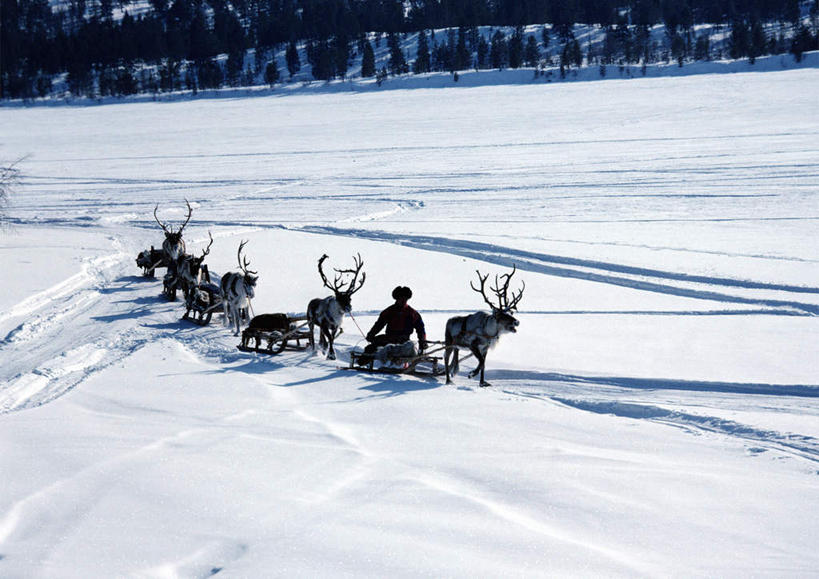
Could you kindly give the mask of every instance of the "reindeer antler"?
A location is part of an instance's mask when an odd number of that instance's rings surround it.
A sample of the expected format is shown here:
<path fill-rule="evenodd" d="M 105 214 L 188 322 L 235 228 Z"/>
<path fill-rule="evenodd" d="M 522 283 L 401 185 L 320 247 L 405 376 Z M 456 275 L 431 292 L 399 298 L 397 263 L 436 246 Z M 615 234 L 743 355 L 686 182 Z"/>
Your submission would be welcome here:
<path fill-rule="evenodd" d="M 359 253 L 357 256 L 353 256 L 354 264 L 354 269 L 336 270 L 340 276 L 345 273 L 353 274 L 353 277 L 345 293 L 351 295 L 360 290 L 364 283 L 366 278 L 366 272 L 361 273 L 361 270 L 363 266 L 363 261 Z M 361 274 L 361 280 L 356 288 L 356 283 L 360 272 Z"/>
<path fill-rule="evenodd" d="M 249 262 L 245 256 L 243 261 L 241 254 L 244 247 L 249 241 L 241 241 L 240 244 L 237 255 L 237 258 L 239 262 L 240 269 L 247 275 L 255 275 L 258 273 L 257 271 L 249 270 Z"/>
<path fill-rule="evenodd" d="M 510 304 L 508 297 L 508 289 L 512 277 L 516 272 L 516 267 L 514 263 L 512 273 L 504 274 L 495 277 L 495 287 L 490 288 L 495 293 L 498 298 L 501 311 L 508 312 L 514 310 L 522 297 L 523 292 L 525 288 L 525 284 L 522 280 L 522 286 L 520 290 L 517 294 L 513 294 L 512 301 Z M 505 277 L 505 281 L 501 287 L 500 283 L 500 279 L 504 279 Z"/>
<path fill-rule="evenodd" d="M 192 215 L 192 209 L 187 199 L 185 200 L 188 210 L 188 214 L 185 221 L 177 231 L 169 230 L 164 223 L 159 220 L 157 215 L 158 205 L 157 203 L 154 210 L 154 215 L 155 219 L 162 229 L 166 234 L 176 233 L 177 234 L 181 234 L 182 231 L 189 222 Z"/>
<path fill-rule="evenodd" d="M 482 276 L 479 270 L 476 270 L 476 272 L 480 281 L 480 288 L 476 288 L 470 280 L 470 287 L 475 291 L 481 294 L 487 304 L 493 309 L 497 309 L 495 305 L 491 302 L 487 296 L 486 296 L 484 288 L 489 274 Z"/>
<path fill-rule="evenodd" d="M 200 259 L 204 259 L 209 253 L 211 247 L 213 243 L 213 239 L 210 230 L 209 233 L 210 242 L 204 250 Z"/>
<path fill-rule="evenodd" d="M 525 288 L 525 283 L 522 281 L 522 287 L 517 293 L 513 294 L 511 303 L 508 296 L 508 289 L 512 277 L 516 272 L 516 267 L 513 263 L 513 269 L 510 274 L 495 275 L 495 286 L 490 286 L 490 290 L 496 295 L 498 302 L 496 306 L 488 297 L 485 292 L 485 285 L 488 278 L 489 274 L 482 276 L 480 272 L 476 270 L 480 283 L 480 288 L 476 288 L 471 281 L 470 285 L 474 291 L 481 293 L 486 303 L 494 310 L 507 313 L 517 309 L 517 305 L 521 299 Z M 500 280 L 505 280 L 502 284 Z"/>
<path fill-rule="evenodd" d="M 334 292 L 338 290 L 338 288 L 330 284 L 325 275 L 322 266 L 324 261 L 330 257 L 326 254 L 321 256 L 318 262 L 318 270 L 321 278 L 325 286 L 329 289 L 333 290 Z M 335 280 L 338 281 L 338 279 Z"/>
<path fill-rule="evenodd" d="M 192 209 L 187 199 L 185 199 L 186 205 L 187 205 L 188 213 L 187 217 L 185 221 L 179 229 L 177 233 L 181 233 L 182 231 L 188 223 L 192 215 Z"/>
<path fill-rule="evenodd" d="M 319 259 L 318 266 L 319 273 L 325 286 L 330 289 L 335 293 L 343 293 L 351 295 L 361 289 L 366 279 L 366 273 L 360 273 L 363 266 L 363 261 L 360 255 L 354 256 L 354 269 L 339 269 L 333 268 L 336 273 L 332 286 L 323 271 L 323 263 L 329 256 L 325 254 Z M 353 278 L 349 284 L 344 284 L 344 274 L 352 274 Z M 360 283 L 358 280 L 359 272 L 361 276 Z"/>
<path fill-rule="evenodd" d="M 155 219 L 162 229 L 166 234 L 169 233 L 168 230 L 165 225 L 159 220 L 157 216 L 158 204 L 156 204 L 153 214 L 154 214 Z"/>

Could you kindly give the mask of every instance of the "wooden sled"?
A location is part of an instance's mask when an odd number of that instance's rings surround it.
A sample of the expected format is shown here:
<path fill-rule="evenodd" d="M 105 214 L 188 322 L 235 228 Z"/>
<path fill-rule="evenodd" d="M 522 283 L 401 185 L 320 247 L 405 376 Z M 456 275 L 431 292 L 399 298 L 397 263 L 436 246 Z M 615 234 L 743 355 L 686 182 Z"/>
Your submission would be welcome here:
<path fill-rule="evenodd" d="M 433 377 L 444 376 L 446 372 L 443 355 L 447 348 L 442 342 L 428 342 L 433 346 L 421 354 L 414 356 L 397 356 L 387 357 L 385 361 L 376 367 L 377 357 L 373 354 L 366 354 L 369 360 L 362 364 L 360 359 L 366 355 L 362 352 L 351 352 L 349 366 L 341 369 L 380 374 L 406 374 L 423 377 Z M 471 354 L 461 358 L 461 360 L 468 358 Z"/>
<path fill-rule="evenodd" d="M 278 354 L 286 349 L 295 350 L 303 350 L 309 347 L 310 332 L 307 328 L 307 316 L 286 317 L 288 330 L 280 329 L 268 331 L 252 328 L 246 328 L 242 333 L 241 343 L 236 347 L 241 351 L 262 353 L 272 355 Z M 267 342 L 267 347 L 261 347 L 261 342 Z M 251 341 L 255 341 L 255 346 L 250 345 Z"/>
<path fill-rule="evenodd" d="M 186 311 L 182 318 L 183 319 L 204 327 L 209 324 L 214 312 L 221 311 L 222 307 L 222 302 L 219 290 L 215 285 L 209 284 L 203 284 L 198 287 L 198 291 L 192 292 L 186 299 Z"/>

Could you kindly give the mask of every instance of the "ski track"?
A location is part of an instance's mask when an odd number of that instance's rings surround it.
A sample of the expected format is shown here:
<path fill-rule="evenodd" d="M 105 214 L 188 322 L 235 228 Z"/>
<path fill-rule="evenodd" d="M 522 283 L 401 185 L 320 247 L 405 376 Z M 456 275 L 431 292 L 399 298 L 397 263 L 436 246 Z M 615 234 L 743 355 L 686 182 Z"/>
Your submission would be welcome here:
<path fill-rule="evenodd" d="M 762 306 L 799 315 L 819 315 L 819 304 L 762 297 L 746 297 L 727 294 L 713 288 L 734 288 L 744 290 L 766 291 L 818 295 L 819 288 L 815 287 L 776 284 L 720 277 L 711 277 L 666 271 L 525 251 L 487 243 L 428 236 L 389 233 L 385 232 L 322 226 L 304 226 L 296 230 L 319 234 L 342 235 L 457 255 L 509 267 L 515 265 L 519 269 L 532 271 L 540 274 L 579 279 L 657 293 L 718 302 Z M 680 282 L 693 287 L 674 285 L 668 282 Z"/>
<path fill-rule="evenodd" d="M 116 276 L 125 271 L 127 256 L 123 250 L 115 253 L 98 257 L 85 263 L 79 273 L 15 305 L 4 316 L 4 320 L 22 316 L 29 318 L 10 331 L 0 343 L 0 352 L 6 361 L 0 375 L 6 386 L 0 392 L 0 414 L 44 404 L 64 394 L 90 375 L 127 355 L 149 338 L 133 339 L 134 329 L 94 323 L 93 315 L 102 311 L 111 312 L 111 294 L 128 288 L 128 277 Z M 123 319 L 134 315 L 122 310 Z M 120 248 L 121 241 L 113 240 L 114 247 Z"/>
<path fill-rule="evenodd" d="M 82 264 L 81 271 L 65 280 L 51 287 L 25 299 L 12 307 L 7 312 L 0 312 L 0 322 L 13 318 L 29 315 L 51 304 L 55 301 L 67 298 L 71 301 L 79 290 L 99 279 L 101 271 L 108 268 L 121 261 L 126 256 L 119 252 L 114 254 L 97 257 Z M 8 335 L 0 344 L 8 340 Z"/>
<path fill-rule="evenodd" d="M 668 381 L 648 379 L 589 377 L 504 370 L 495 370 L 487 372 L 496 389 L 510 396 L 553 402 L 572 409 L 620 418 L 649 422 L 677 428 L 694 435 L 706 433 L 743 442 L 748 453 L 753 456 L 769 451 L 819 464 L 819 439 L 812 436 L 764 429 L 719 417 L 667 409 L 653 404 L 621 402 L 627 388 L 691 390 L 715 393 L 750 394 L 765 396 L 798 396 L 819 397 L 819 386 L 740 384 L 690 382 L 693 387 L 685 388 L 683 381 Z M 601 399 L 596 388 L 584 392 L 575 387 L 586 383 L 605 388 L 614 399 Z M 555 393 L 561 386 L 569 387 L 564 393 Z M 547 391 L 545 384 L 551 382 L 552 386 Z"/>
<path fill-rule="evenodd" d="M 760 429 L 733 421 L 711 416 L 698 415 L 671 410 L 652 405 L 607 401 L 581 400 L 552 396 L 550 399 L 569 407 L 589 412 L 637 420 L 646 420 L 680 428 L 693 433 L 707 432 L 741 440 L 751 445 L 748 450 L 754 454 L 768 450 L 774 450 L 819 464 L 819 440 L 809 436 Z"/>
<path fill-rule="evenodd" d="M 663 250 L 681 253 L 690 253 L 700 255 L 711 255 L 720 257 L 741 258 L 803 263 L 819 263 L 819 260 L 788 256 L 783 256 L 749 253 L 730 252 L 702 249 L 697 249 L 675 246 L 641 244 L 609 241 L 585 241 L 573 239 L 559 238 L 538 236 L 533 238 L 540 241 L 587 246 L 617 247 L 647 249 L 652 251 Z M 502 237 L 515 240 L 511 235 L 491 235 L 495 238 Z M 481 237 L 479 234 L 473 237 Z"/>

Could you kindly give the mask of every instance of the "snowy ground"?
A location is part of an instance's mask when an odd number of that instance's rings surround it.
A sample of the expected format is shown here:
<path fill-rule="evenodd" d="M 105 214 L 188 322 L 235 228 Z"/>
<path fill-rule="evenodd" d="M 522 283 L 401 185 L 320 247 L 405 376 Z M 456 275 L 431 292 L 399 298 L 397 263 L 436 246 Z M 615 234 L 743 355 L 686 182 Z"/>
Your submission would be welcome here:
<path fill-rule="evenodd" d="M 819 70 L 796 71 L 554 85 L 302 95 L 71 108 L 0 109 L 0 157 L 8 161 L 27 154 L 8 229 L 0 235 L 0 473 L 0 577 L 411 576 L 809 576 L 819 574 L 815 540 L 819 527 L 819 325 L 819 187 Z M 476 271 L 505 272 L 514 263 L 526 284 L 517 335 L 506 336 L 488 358 L 488 390 L 461 374 L 453 387 L 434 380 L 355 374 L 337 368 L 362 338 L 352 319 L 345 320 L 338 364 L 307 352 L 287 352 L 275 357 L 241 353 L 218 317 L 205 329 L 180 321 L 181 306 L 161 299 L 159 281 L 141 278 L 133 260 L 139 250 L 162 241 L 151 210 L 172 222 L 183 218 L 185 197 L 195 209 L 185 236 L 194 252 L 204 247 L 209 229 L 216 239 L 207 262 L 216 274 L 235 269 L 238 242 L 245 238 L 251 266 L 260 272 L 255 312 L 302 312 L 310 298 L 324 295 L 315 264 L 323 252 L 339 267 L 361 252 L 368 280 L 353 300 L 355 318 L 366 332 L 397 284 L 412 286 L 431 338 L 441 339 L 446 318 L 484 306 L 468 285 Z"/>

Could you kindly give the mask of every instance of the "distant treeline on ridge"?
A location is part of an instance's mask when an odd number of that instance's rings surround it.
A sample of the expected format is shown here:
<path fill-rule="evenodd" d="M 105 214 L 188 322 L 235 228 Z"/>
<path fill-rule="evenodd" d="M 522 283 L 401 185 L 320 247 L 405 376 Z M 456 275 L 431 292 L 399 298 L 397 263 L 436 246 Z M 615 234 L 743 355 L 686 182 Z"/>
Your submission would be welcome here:
<path fill-rule="evenodd" d="M 196 90 L 277 82 L 296 76 L 306 63 L 314 79 L 347 78 L 352 68 L 362 77 L 486 68 L 561 66 L 652 63 L 662 59 L 684 62 L 722 57 L 741 58 L 788 52 L 798 55 L 818 47 L 819 0 L 478 0 L 133 0 L 75 0 L 53 5 L 47 0 L 3 0 L 0 4 L 0 97 L 29 99 L 58 93 L 90 97 L 181 90 Z M 700 23 L 722 27 L 726 52 L 715 55 L 710 34 L 697 33 Z M 596 26 L 602 42 L 584 44 L 575 38 L 576 25 Z M 378 48 L 384 36 L 389 54 L 378 67 L 373 44 Z M 401 45 L 407 34 L 418 34 L 410 51 Z M 531 25 L 542 25 L 536 34 L 531 33 Z M 659 42 L 656 27 L 664 27 Z M 285 54 L 281 62 L 274 55 Z"/>

